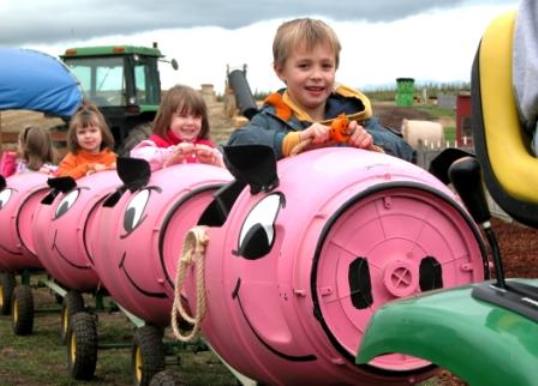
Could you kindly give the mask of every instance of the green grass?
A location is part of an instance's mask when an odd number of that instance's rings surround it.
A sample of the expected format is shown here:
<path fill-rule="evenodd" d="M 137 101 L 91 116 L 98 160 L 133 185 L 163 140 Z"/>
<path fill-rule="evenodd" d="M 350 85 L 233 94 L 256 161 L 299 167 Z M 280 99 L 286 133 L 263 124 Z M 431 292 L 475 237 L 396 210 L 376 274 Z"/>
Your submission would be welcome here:
<path fill-rule="evenodd" d="M 27 386 L 64 386 L 81 385 L 126 386 L 132 384 L 131 359 L 131 348 L 99 350 L 94 380 L 85 382 L 72 380 L 67 372 L 66 361 L 66 347 L 60 343 L 60 314 L 59 305 L 55 304 L 53 295 L 44 287 L 33 291 L 36 309 L 56 309 L 56 312 L 36 312 L 34 320 L 34 334 L 29 336 L 17 336 L 12 333 L 10 316 L 0 316 L 0 386 L 22 385 Z M 193 346 L 180 349 L 179 355 L 167 357 L 167 363 L 174 362 L 168 368 L 179 373 L 186 385 L 234 386 L 239 383 L 211 351 L 193 352 Z M 98 331 L 99 335 L 99 343 L 123 343 L 130 346 L 135 328 L 122 313 L 99 313 Z M 423 386 L 435 386 L 439 384 L 435 377 L 419 385 Z M 87 304 L 94 305 L 93 298 L 86 296 Z M 171 341 L 169 332 L 166 333 L 167 340 Z"/>
<path fill-rule="evenodd" d="M 72 380 L 67 372 L 66 349 L 60 342 L 60 309 L 47 289 L 42 288 L 33 291 L 36 310 L 47 308 L 49 312 L 35 312 L 34 317 L 34 333 L 29 336 L 17 336 L 11 331 L 11 316 L 0 316 L 0 386 L 20 385 L 29 386 L 39 385 L 54 386 L 88 385 L 121 386 L 132 385 L 131 358 L 131 347 L 99 350 L 95 378 L 86 382 Z M 209 351 L 194 352 L 188 348 L 179 352 L 179 356 L 167 357 L 167 362 L 174 362 L 172 366 L 166 367 L 178 372 L 188 385 L 236 386 L 236 380 L 218 359 Z M 98 331 L 100 343 L 118 343 L 130 346 L 135 328 L 122 313 L 113 313 L 99 313 Z M 167 342 L 174 342 L 170 337 L 167 333 Z M 94 304 L 91 298 L 90 305 Z"/>

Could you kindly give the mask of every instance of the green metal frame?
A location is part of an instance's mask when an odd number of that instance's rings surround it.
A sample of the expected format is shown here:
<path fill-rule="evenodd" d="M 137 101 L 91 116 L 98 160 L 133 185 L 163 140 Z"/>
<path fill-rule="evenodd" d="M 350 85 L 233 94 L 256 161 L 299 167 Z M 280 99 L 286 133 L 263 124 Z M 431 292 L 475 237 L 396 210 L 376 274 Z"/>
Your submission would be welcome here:
<path fill-rule="evenodd" d="M 397 352 L 422 358 L 451 371 L 473 386 L 537 385 L 538 375 L 538 323 L 525 317 L 495 305 L 479 301 L 471 297 L 472 285 L 445 291 L 435 291 L 421 296 L 387 304 L 374 315 L 363 338 L 356 360 L 356 364 L 365 364 L 379 355 Z M 538 280 L 527 280 L 528 284 L 538 286 Z"/>

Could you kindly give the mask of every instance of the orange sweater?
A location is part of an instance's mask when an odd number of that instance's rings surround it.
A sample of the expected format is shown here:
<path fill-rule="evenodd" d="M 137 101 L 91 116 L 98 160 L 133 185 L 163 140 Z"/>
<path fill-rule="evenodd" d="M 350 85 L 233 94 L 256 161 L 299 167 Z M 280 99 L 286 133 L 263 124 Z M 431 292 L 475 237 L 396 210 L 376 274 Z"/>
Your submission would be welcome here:
<path fill-rule="evenodd" d="M 57 176 L 70 176 L 76 179 L 80 178 L 86 175 L 89 171 L 94 170 L 94 165 L 98 163 L 103 164 L 106 166 L 113 166 L 117 158 L 116 154 L 109 149 L 107 147 L 98 153 L 93 153 L 83 150 L 79 150 L 76 154 L 71 152 L 67 153 L 60 163 L 57 173 Z"/>

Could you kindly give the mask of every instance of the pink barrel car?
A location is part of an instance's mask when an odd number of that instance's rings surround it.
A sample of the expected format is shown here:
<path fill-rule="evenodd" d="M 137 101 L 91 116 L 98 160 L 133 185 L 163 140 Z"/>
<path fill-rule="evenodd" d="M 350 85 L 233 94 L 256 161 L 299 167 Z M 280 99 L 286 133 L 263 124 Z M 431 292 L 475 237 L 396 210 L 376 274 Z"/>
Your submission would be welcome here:
<path fill-rule="evenodd" d="M 28 268 L 41 268 L 42 264 L 37 258 L 31 232 L 34 213 L 42 198 L 48 193 L 49 189 L 46 183 L 48 177 L 41 173 L 35 172 L 13 175 L 5 179 L 0 176 L 0 223 L 2 229 L 0 233 L 0 271 L 13 272 Z"/>
<path fill-rule="evenodd" d="M 99 279 L 93 267 L 91 249 L 98 241 L 88 237 L 96 223 L 96 213 L 105 197 L 114 192 L 122 183 L 115 171 L 104 171 L 80 179 L 76 181 L 69 177 L 62 177 L 49 180 L 52 190 L 42 203 L 36 207 L 34 218 L 32 234 L 38 257 L 44 267 L 53 278 L 68 289 L 83 292 L 95 291 L 99 284 Z"/>
<path fill-rule="evenodd" d="M 94 252 L 95 267 L 101 280 L 113 298 L 125 309 L 146 322 L 163 328 L 169 324 L 172 305 L 176 267 L 182 246 L 182 241 L 187 230 L 194 226 L 207 205 L 212 201 L 214 192 L 233 178 L 226 169 L 202 164 L 179 165 L 159 170 L 150 175 L 148 165 L 144 160 L 130 159 L 118 159 L 118 171 L 125 183 L 124 187 L 104 203 L 97 220 L 100 224 L 88 238 L 98 246 Z M 146 167 L 147 173 L 141 172 Z"/>
<path fill-rule="evenodd" d="M 205 233 L 209 240 L 204 254 L 205 288 L 197 291 L 195 274 L 189 275 L 185 286 L 188 303 L 195 315 L 197 297 L 205 296 L 206 310 L 201 326 L 202 333 L 215 350 L 233 367 L 249 377 L 265 384 L 296 385 L 357 384 L 366 385 L 410 384 L 431 375 L 432 365 L 420 359 L 398 354 L 382 356 L 363 366 L 355 366 L 354 358 L 369 320 L 375 311 L 389 301 L 412 296 L 428 290 L 457 286 L 483 280 L 487 264 L 481 237 L 474 223 L 458 199 L 445 185 L 421 168 L 391 156 L 349 148 L 330 148 L 311 151 L 275 163 L 271 150 L 261 146 L 226 148 L 228 162 L 238 184 L 249 185 L 232 201 L 223 189 L 210 207 L 215 209 L 213 221 L 209 208 L 203 217 L 210 220 Z M 219 222 L 223 209 L 227 217 Z"/>

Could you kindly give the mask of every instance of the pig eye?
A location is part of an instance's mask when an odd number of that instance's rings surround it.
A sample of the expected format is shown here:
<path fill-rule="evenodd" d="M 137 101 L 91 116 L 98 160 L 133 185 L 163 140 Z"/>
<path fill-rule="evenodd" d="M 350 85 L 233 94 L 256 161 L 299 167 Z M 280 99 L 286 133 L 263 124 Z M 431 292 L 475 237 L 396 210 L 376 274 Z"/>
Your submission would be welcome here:
<path fill-rule="evenodd" d="M 127 207 L 124 214 L 123 222 L 123 226 L 127 234 L 121 236 L 122 238 L 128 235 L 141 224 L 145 217 L 143 214 L 149 200 L 150 194 L 150 190 L 144 189 L 138 193 L 132 198 Z"/>
<path fill-rule="evenodd" d="M 5 189 L 0 192 L 0 209 L 3 209 L 9 200 L 12 194 L 12 190 L 10 189 Z"/>
<path fill-rule="evenodd" d="M 56 209 L 54 219 L 57 219 L 63 215 L 73 206 L 79 195 L 79 189 L 75 189 L 71 191 L 70 191 L 60 202 Z"/>
<path fill-rule="evenodd" d="M 237 254 L 248 259 L 257 259 L 264 256 L 270 251 L 275 239 L 275 229 L 274 224 L 280 208 L 284 206 L 284 199 L 283 195 L 279 193 L 275 193 L 268 196 L 259 201 L 246 217 L 240 232 Z"/>

